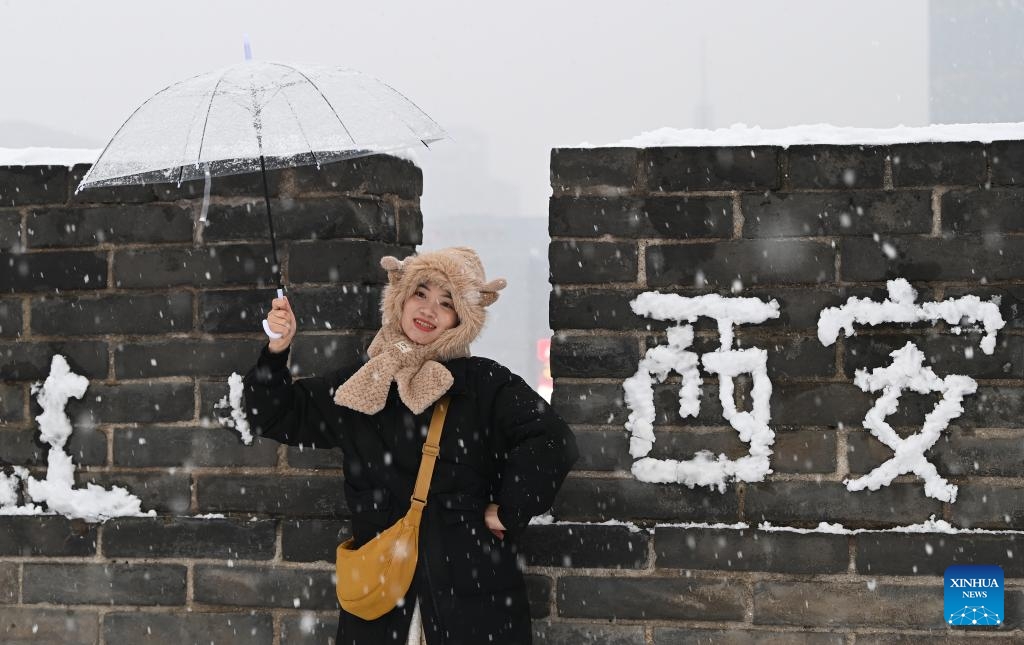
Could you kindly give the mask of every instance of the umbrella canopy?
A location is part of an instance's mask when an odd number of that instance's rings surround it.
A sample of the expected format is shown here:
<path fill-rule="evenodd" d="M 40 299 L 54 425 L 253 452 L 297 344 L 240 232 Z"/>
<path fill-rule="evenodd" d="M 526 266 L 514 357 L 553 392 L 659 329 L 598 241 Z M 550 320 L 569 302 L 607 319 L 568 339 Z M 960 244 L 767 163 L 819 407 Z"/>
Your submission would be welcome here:
<path fill-rule="evenodd" d="M 354 70 L 263 61 L 248 61 L 178 82 L 157 93 L 140 106 L 117 131 L 77 189 L 126 184 L 178 182 L 213 176 L 261 171 L 261 158 L 269 169 L 321 163 L 428 144 L 446 137 L 444 130 L 413 103 L 383 82 Z"/>

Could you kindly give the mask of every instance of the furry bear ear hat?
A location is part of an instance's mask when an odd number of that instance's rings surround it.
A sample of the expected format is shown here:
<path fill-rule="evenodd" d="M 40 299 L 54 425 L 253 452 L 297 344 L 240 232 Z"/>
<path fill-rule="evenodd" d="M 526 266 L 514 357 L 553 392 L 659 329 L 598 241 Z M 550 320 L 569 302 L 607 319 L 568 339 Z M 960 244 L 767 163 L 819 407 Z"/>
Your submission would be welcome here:
<path fill-rule="evenodd" d="M 388 281 L 381 300 L 382 328 L 390 328 L 394 332 L 401 333 L 401 318 L 404 304 L 420 284 L 431 283 L 450 292 L 459 322 L 457 326 L 443 333 L 430 345 L 435 347 L 437 360 L 443 361 L 470 355 L 469 347 L 482 330 L 486 319 L 486 308 L 498 299 L 500 290 L 506 288 L 507 280 L 501 279 L 486 282 L 483 266 L 476 252 L 470 247 L 452 247 L 408 257 L 402 261 L 389 255 L 381 259 L 381 266 L 387 271 Z"/>
<path fill-rule="evenodd" d="M 385 407 L 392 380 L 397 383 L 400 398 L 412 412 L 419 414 L 445 394 L 453 382 L 453 374 L 440 362 L 470 355 L 469 346 L 482 330 L 486 317 L 485 308 L 496 301 L 506 282 L 503 278 L 486 282 L 482 264 L 475 251 L 467 247 L 453 247 L 409 257 L 403 260 L 390 256 L 382 258 L 381 265 L 387 272 L 388 280 L 381 299 L 382 325 L 368 348 L 370 359 L 335 391 L 335 403 L 366 414 L 375 414 Z M 401 327 L 402 312 L 406 301 L 420 285 L 428 283 L 447 290 L 451 295 L 458 322 L 456 326 L 441 333 L 437 339 L 426 345 L 420 345 L 409 339 Z"/>

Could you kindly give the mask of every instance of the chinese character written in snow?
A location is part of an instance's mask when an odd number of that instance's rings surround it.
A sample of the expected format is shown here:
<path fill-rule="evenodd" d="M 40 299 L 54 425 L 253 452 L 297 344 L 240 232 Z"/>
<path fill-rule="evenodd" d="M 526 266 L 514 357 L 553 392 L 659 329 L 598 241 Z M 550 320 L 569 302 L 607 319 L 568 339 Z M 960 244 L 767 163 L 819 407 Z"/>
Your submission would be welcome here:
<path fill-rule="evenodd" d="M 769 428 L 771 383 L 767 375 L 767 351 L 759 348 L 733 349 L 734 324 L 757 324 L 779 316 L 779 306 L 776 300 L 766 303 L 756 298 L 725 297 L 715 294 L 690 297 L 646 291 L 631 302 L 630 306 L 637 315 L 680 323 L 667 330 L 668 344 L 650 348 L 639 364 L 638 371 L 623 383 L 625 403 L 631 412 L 625 425 L 630 434 L 630 455 L 636 459 L 631 469 L 637 480 L 654 483 L 682 483 L 691 488 L 697 485 L 715 487 L 721 492 L 729 479 L 751 482 L 760 481 L 771 472 L 769 461 L 775 433 Z M 670 371 L 681 375 L 679 410 L 680 417 L 698 416 L 701 380 L 697 366 L 699 361 L 708 373 L 719 376 L 719 395 L 724 417 L 739 434 L 740 439 L 749 445 L 748 454 L 735 460 L 703 450 L 688 460 L 660 459 L 648 457 L 655 440 L 653 429 L 655 414 L 653 382 L 664 382 Z M 716 319 L 721 340 L 719 349 L 699 355 L 688 350 L 694 339 L 692 323 L 702 316 Z M 748 373 L 753 378 L 751 411 L 738 411 L 734 399 L 734 377 Z"/>
<path fill-rule="evenodd" d="M 890 365 L 872 370 L 857 369 L 854 383 L 865 392 L 882 392 L 865 417 L 863 426 L 893 451 L 894 456 L 864 476 L 844 481 L 849 491 L 875 490 L 888 485 L 899 475 L 913 473 L 924 479 L 926 495 L 950 503 L 955 502 L 958 489 L 938 474 L 934 465 L 927 461 L 924 453 L 935 444 L 948 423 L 963 413 L 962 402 L 964 395 L 976 393 L 977 381 L 965 375 L 950 375 L 940 378 L 928 367 L 924 366 L 924 355 L 912 341 L 889 354 L 893 359 Z M 955 334 L 961 333 L 961 324 L 983 324 L 985 333 L 980 343 L 981 351 L 991 355 L 995 346 L 996 334 L 1005 324 L 996 302 L 984 301 L 973 295 L 939 302 L 915 303 L 917 293 L 906 280 L 899 279 L 887 282 L 888 298 L 881 302 L 851 297 L 843 306 L 826 308 L 819 315 L 818 338 L 826 346 L 834 344 L 841 329 L 849 338 L 855 323 L 874 325 L 888 322 L 907 323 L 942 320 L 951 325 Z M 942 397 L 931 412 L 927 414 L 921 431 L 903 440 L 884 419 L 898 409 L 901 394 L 906 389 L 923 394 L 940 393 Z"/>

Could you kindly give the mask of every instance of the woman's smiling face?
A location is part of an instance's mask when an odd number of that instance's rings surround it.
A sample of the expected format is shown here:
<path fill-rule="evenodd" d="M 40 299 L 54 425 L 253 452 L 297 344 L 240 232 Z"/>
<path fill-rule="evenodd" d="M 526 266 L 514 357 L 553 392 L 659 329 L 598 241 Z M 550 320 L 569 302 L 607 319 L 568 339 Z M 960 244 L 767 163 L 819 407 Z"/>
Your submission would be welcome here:
<path fill-rule="evenodd" d="M 459 321 L 449 292 L 431 283 L 424 283 L 419 285 L 404 303 L 400 327 L 409 339 L 421 345 L 429 344 L 438 338 L 443 332 L 456 326 Z"/>

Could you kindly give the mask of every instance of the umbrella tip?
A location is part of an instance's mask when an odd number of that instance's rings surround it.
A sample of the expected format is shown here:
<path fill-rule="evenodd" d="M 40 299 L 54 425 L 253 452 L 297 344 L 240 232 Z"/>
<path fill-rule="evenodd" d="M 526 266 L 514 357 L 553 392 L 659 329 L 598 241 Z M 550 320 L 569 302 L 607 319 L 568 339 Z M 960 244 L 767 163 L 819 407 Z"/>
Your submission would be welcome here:
<path fill-rule="evenodd" d="M 252 60 L 252 50 L 250 41 L 248 33 L 243 35 L 244 59 L 247 61 Z"/>

